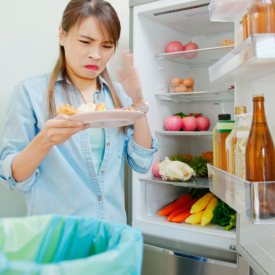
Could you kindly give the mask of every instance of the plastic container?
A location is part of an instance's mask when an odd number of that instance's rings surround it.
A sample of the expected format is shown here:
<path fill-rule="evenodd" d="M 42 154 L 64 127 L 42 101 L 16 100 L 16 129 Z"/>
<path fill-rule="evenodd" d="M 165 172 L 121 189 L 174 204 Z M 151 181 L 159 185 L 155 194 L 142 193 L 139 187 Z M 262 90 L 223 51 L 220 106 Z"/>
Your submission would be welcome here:
<path fill-rule="evenodd" d="M 218 165 L 217 144 L 217 126 L 216 124 L 213 130 L 213 165 L 217 167 Z M 219 115 L 218 116 L 218 121 L 227 120 L 231 120 L 231 115 L 229 114 L 221 114 Z"/>
<path fill-rule="evenodd" d="M 238 119 L 238 115 L 246 113 L 246 107 L 244 106 L 238 106 L 236 107 L 235 108 L 235 123 L 234 128 L 231 132 L 226 139 L 226 144 L 227 164 L 227 171 L 230 173 L 235 174 L 235 150 L 237 139 L 237 133 Z"/>
<path fill-rule="evenodd" d="M 170 84 L 169 87 L 170 93 L 181 93 L 194 92 L 195 90 L 195 86 L 189 87 L 187 87 L 187 86 L 183 84 L 175 85 Z"/>
<path fill-rule="evenodd" d="M 248 37 L 248 26 L 247 13 L 243 18 L 243 40 L 244 42 Z"/>
<path fill-rule="evenodd" d="M 230 133 L 234 127 L 235 121 L 231 121 L 227 120 L 229 121 L 219 121 L 217 124 L 217 167 L 223 170 L 227 171 L 227 161 L 226 146 L 225 141 L 227 137 Z"/>

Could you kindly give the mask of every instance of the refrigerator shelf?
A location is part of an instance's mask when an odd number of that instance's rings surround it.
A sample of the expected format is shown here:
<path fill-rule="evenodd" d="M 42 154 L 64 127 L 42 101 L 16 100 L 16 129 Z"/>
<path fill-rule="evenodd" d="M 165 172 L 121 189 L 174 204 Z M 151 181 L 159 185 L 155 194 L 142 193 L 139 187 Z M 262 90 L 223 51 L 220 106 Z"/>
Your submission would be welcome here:
<path fill-rule="evenodd" d="M 162 100 L 177 102 L 192 102 L 205 101 L 209 101 L 213 100 L 218 101 L 234 100 L 234 89 L 230 89 L 232 90 L 225 90 L 205 91 L 201 91 L 189 93 L 157 93 L 154 95 L 158 97 Z"/>
<path fill-rule="evenodd" d="M 202 136 L 212 137 L 213 139 L 213 132 L 211 131 L 156 131 L 155 133 L 162 136 L 185 136 L 189 137 Z"/>
<path fill-rule="evenodd" d="M 140 181 L 147 182 L 163 184 L 170 184 L 170 185 L 186 187 L 193 188 L 209 188 L 208 178 L 191 178 L 190 181 L 186 182 L 176 182 L 164 180 L 160 179 L 162 178 L 155 177 L 153 178 L 145 178 L 139 179 Z"/>
<path fill-rule="evenodd" d="M 212 0 L 209 6 L 209 10 L 210 20 L 212 21 L 231 22 L 240 21 L 242 18 L 247 12 L 247 5 L 252 1 L 250 0 L 222 0 L 224 1 L 216 0 Z"/>
<path fill-rule="evenodd" d="M 256 79 L 257 78 L 267 74 L 275 70 L 275 34 L 255 34 L 250 37 L 245 41 L 210 67 L 209 68 L 210 82 L 243 82 Z"/>
<path fill-rule="evenodd" d="M 220 46 L 218 47 L 206 48 L 202 49 L 187 51 L 183 51 L 175 53 L 170 53 L 156 54 L 155 56 L 160 60 L 162 60 L 167 59 L 167 60 L 191 66 L 196 66 L 213 64 L 233 49 L 234 49 L 234 46 Z M 195 52 L 199 53 L 197 57 L 193 59 L 186 59 L 183 55 L 183 54 L 190 53 L 197 53 Z"/>
<path fill-rule="evenodd" d="M 252 224 L 275 224 L 275 182 L 251 182 L 224 171 L 209 164 L 208 165 L 208 171 L 210 190 L 240 214 L 247 218 Z M 263 213 L 262 208 L 265 204 L 265 213 Z"/>

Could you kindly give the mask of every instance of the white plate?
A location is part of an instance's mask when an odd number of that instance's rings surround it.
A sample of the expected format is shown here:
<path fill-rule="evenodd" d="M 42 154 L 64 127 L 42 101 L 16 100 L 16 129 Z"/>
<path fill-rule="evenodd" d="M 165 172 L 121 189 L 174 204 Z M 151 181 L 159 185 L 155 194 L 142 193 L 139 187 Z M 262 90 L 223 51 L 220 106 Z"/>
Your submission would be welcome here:
<path fill-rule="evenodd" d="M 145 114 L 139 111 L 123 110 L 111 110 L 107 111 L 98 111 L 87 113 L 82 113 L 74 115 L 70 117 L 70 120 L 78 121 L 82 121 L 85 124 L 90 124 L 91 129 L 92 128 L 109 128 L 126 126 L 131 124 L 137 120 L 141 119 L 144 115 Z"/>

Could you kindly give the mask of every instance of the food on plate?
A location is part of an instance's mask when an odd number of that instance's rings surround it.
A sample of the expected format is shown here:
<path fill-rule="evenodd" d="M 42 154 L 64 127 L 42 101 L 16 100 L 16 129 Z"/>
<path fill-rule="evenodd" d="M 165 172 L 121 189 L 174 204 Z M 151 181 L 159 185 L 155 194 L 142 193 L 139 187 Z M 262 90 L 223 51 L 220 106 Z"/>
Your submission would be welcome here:
<path fill-rule="evenodd" d="M 197 130 L 200 131 L 208 131 L 210 127 L 210 122 L 209 118 L 205 117 L 197 117 Z"/>
<path fill-rule="evenodd" d="M 185 218 L 185 222 L 191 224 L 200 224 L 201 222 L 202 216 L 204 212 L 205 211 L 200 211 L 202 212 L 199 212 L 189 216 L 186 220 Z"/>
<path fill-rule="evenodd" d="M 178 78 L 176 77 L 172 79 L 171 82 L 172 85 L 179 85 L 181 82 L 182 81 Z"/>
<path fill-rule="evenodd" d="M 213 212 L 213 217 L 212 222 L 216 224 L 219 224 L 226 227 L 223 228 L 226 230 L 230 230 L 236 227 L 236 211 L 229 206 L 224 202 L 218 198 L 217 199 L 218 203 L 215 208 Z"/>
<path fill-rule="evenodd" d="M 57 109 L 56 114 L 64 114 L 70 116 L 77 114 L 81 113 L 79 112 L 81 111 L 78 111 L 75 107 L 71 106 L 68 104 L 62 105 L 64 104 L 59 103 L 58 107 L 58 111 Z"/>
<path fill-rule="evenodd" d="M 183 117 L 182 120 L 182 129 L 185 131 L 195 131 L 197 128 L 197 119 L 194 117 Z"/>
<path fill-rule="evenodd" d="M 179 93 L 184 93 L 188 91 L 188 89 L 185 85 L 181 84 L 176 87 L 176 92 Z"/>
<path fill-rule="evenodd" d="M 81 104 L 79 108 L 77 110 L 82 113 L 86 113 L 95 111 L 96 107 L 96 105 L 92 103 L 87 103 L 89 104 Z"/>
<path fill-rule="evenodd" d="M 159 173 L 159 166 L 161 163 L 162 162 L 158 162 L 154 164 L 152 168 L 152 170 L 153 174 L 157 177 L 161 177 L 161 175 Z"/>
<path fill-rule="evenodd" d="M 195 43 L 190 42 L 190 43 L 184 45 L 183 47 L 183 51 L 188 51 L 195 50 L 199 49 L 198 45 Z M 197 58 L 198 54 L 198 52 L 191 52 L 187 53 L 183 53 L 184 58 L 189 59 L 193 59 Z"/>
<path fill-rule="evenodd" d="M 104 111 L 105 109 L 105 103 L 101 102 L 102 103 L 97 104 L 95 108 L 95 111 Z"/>
<path fill-rule="evenodd" d="M 187 90 L 187 92 L 194 92 L 194 87 L 189 87 Z"/>
<path fill-rule="evenodd" d="M 198 199 L 193 199 L 186 204 L 178 208 L 169 214 L 168 218 L 166 219 L 170 222 L 176 217 L 182 213 L 186 211 L 189 211 L 189 213 L 192 206 Z"/>
<path fill-rule="evenodd" d="M 213 198 L 212 198 L 210 202 L 206 208 L 202 216 L 201 222 L 201 226 L 204 226 L 211 222 L 212 219 L 214 215 L 213 216 L 213 212 L 215 208 L 218 203 L 217 198 L 215 197 Z"/>
<path fill-rule="evenodd" d="M 191 78 L 186 78 L 185 80 L 184 78 L 184 83 L 183 84 L 188 87 L 193 87 L 194 83 L 195 83 L 193 79 Z"/>
<path fill-rule="evenodd" d="M 183 47 L 181 43 L 182 42 L 176 41 L 171 41 L 173 42 L 169 42 L 166 46 L 165 51 L 167 53 L 179 52 L 183 51 Z M 176 55 L 171 55 L 171 57 L 176 58 L 181 56 L 181 54 L 174 54 Z"/>
<path fill-rule="evenodd" d="M 183 222 L 191 215 L 190 210 L 187 210 L 183 212 L 178 215 L 172 219 L 172 222 L 177 223 L 181 223 Z"/>
<path fill-rule="evenodd" d="M 192 200 L 192 197 L 188 194 L 184 194 L 186 195 L 181 196 L 177 201 L 166 207 L 157 213 L 161 216 L 167 216 L 175 210 L 180 207 L 186 204 Z"/>
<path fill-rule="evenodd" d="M 165 157 L 165 159 L 160 165 L 160 170 L 159 174 L 163 177 L 161 178 L 165 180 L 178 181 L 188 181 L 192 176 L 196 176 L 196 174 L 192 168 L 188 165 L 185 163 L 178 161 L 172 161 L 167 157 Z"/>
<path fill-rule="evenodd" d="M 206 208 L 214 196 L 214 194 L 210 192 L 208 193 L 198 200 L 192 207 L 190 211 L 191 214 L 198 213 L 206 209 Z"/>
<path fill-rule="evenodd" d="M 211 151 L 209 152 L 207 152 L 200 155 L 200 157 L 204 157 L 208 163 L 213 163 L 213 152 Z"/>
<path fill-rule="evenodd" d="M 179 131 L 181 129 L 182 125 L 182 121 L 180 117 L 176 116 L 168 116 L 165 120 L 165 128 L 169 131 Z"/>

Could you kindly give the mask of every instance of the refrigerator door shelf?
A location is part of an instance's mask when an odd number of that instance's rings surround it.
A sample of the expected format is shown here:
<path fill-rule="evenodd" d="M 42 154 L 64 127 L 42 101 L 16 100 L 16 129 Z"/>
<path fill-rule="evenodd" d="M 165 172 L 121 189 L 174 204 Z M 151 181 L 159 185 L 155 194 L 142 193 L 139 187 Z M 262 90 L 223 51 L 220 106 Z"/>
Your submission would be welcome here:
<path fill-rule="evenodd" d="M 146 178 L 140 179 L 140 181 L 156 183 L 161 184 L 170 184 L 170 185 L 186 187 L 193 188 L 209 188 L 209 185 L 208 178 L 192 178 L 187 182 L 179 182 L 164 180 L 158 177 L 153 177 L 155 178 Z"/>
<path fill-rule="evenodd" d="M 236 48 L 210 67 L 209 68 L 210 82 L 244 82 L 254 80 L 275 70 L 275 34 L 255 34 L 250 37 Z"/>
<path fill-rule="evenodd" d="M 214 21 L 231 22 L 240 21 L 242 18 L 247 12 L 247 5 L 252 1 L 250 0 L 222 0 L 224 1 L 218 0 L 212 0 L 209 6 L 210 21 Z"/>
<path fill-rule="evenodd" d="M 157 93 L 154 95 L 162 100 L 176 102 L 185 102 L 189 103 L 193 102 L 214 101 L 227 101 L 234 100 L 234 89 L 229 89 L 231 90 L 226 90 L 206 91 L 201 91 L 189 93 Z"/>
<path fill-rule="evenodd" d="M 167 60 L 187 65 L 192 66 L 190 67 L 197 66 L 201 66 L 213 64 L 233 49 L 234 49 L 234 46 L 224 46 L 220 47 L 214 47 L 188 51 L 183 51 L 175 53 L 170 53 L 156 54 L 155 56 L 160 60 L 167 59 Z M 187 58 L 184 57 L 187 56 Z"/>
<path fill-rule="evenodd" d="M 140 228 L 144 234 L 150 235 L 154 236 L 183 242 L 202 246 L 206 246 L 214 248 L 227 250 L 229 251 L 236 246 L 236 233 L 235 229 L 230 231 L 226 231 L 223 227 L 212 223 L 202 228 L 200 225 L 191 225 L 184 223 L 172 223 L 167 221 L 167 217 L 164 217 L 156 215 L 150 216 L 144 215 L 138 217 L 133 221 L 132 226 L 135 228 Z"/>
<path fill-rule="evenodd" d="M 248 219 L 251 223 L 256 224 L 275 224 L 275 208 L 274 203 L 270 203 L 270 197 L 275 198 L 275 182 L 250 182 L 246 180 L 224 171 L 213 166 L 208 163 L 208 171 L 210 190 L 221 199 L 229 205 L 241 215 Z M 268 204 L 270 212 L 269 214 L 262 214 L 260 206 L 263 204 Z M 268 200 L 264 200 L 264 196 L 268 193 Z M 267 190 L 264 194 L 264 190 Z"/>

